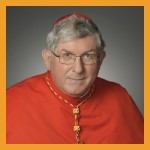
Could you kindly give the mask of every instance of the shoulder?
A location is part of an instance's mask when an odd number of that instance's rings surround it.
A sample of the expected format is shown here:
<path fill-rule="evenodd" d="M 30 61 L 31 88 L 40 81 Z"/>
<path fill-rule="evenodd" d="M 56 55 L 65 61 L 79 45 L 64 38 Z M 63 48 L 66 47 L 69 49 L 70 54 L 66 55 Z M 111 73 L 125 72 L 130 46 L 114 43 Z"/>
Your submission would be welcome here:
<path fill-rule="evenodd" d="M 100 117 L 107 122 L 106 126 L 113 132 L 111 133 L 115 132 L 113 141 L 114 140 L 115 140 L 119 143 L 143 143 L 143 134 L 144 124 L 143 117 L 141 114 L 134 101 L 125 88 L 120 85 L 120 84 L 109 81 L 106 80 L 101 78 L 97 78 L 95 84 L 95 97 L 94 95 L 95 101 L 92 103 L 96 102 L 94 109 L 93 109 L 95 113 L 99 113 L 97 114 L 102 116 Z M 120 134 L 124 138 L 119 138 L 121 137 Z"/>
<path fill-rule="evenodd" d="M 120 84 L 110 81 L 103 79 L 98 77 L 96 80 L 95 84 L 95 88 L 96 94 L 100 94 L 101 95 L 101 99 L 105 99 L 105 102 L 108 101 L 111 103 L 111 102 L 113 103 L 118 102 L 116 103 L 120 102 L 124 102 L 124 100 L 128 99 L 132 98 L 131 97 L 125 88 L 120 85 Z"/>
<path fill-rule="evenodd" d="M 43 74 L 37 75 L 26 79 L 18 83 L 7 89 L 6 94 L 6 99 L 7 115 L 12 113 L 14 110 L 14 113 L 18 111 L 18 109 L 27 110 L 30 108 L 31 111 L 35 106 L 40 106 L 41 103 L 47 102 L 47 98 L 49 95 L 48 96 L 44 93 L 50 93 L 46 91 L 50 90 L 48 89 L 46 84 L 45 83 L 45 78 L 46 74 L 45 73 Z"/>
<path fill-rule="evenodd" d="M 107 94 L 112 94 L 117 96 L 119 94 L 124 94 L 122 93 L 126 94 L 127 94 L 127 93 L 126 89 L 119 84 L 111 81 L 109 81 L 105 79 L 97 77 L 96 81 L 95 82 L 95 86 L 96 90 L 101 91 L 101 94 L 103 92 L 107 92 Z"/>
<path fill-rule="evenodd" d="M 43 74 L 42 74 L 30 77 L 26 79 L 25 79 L 18 83 L 12 86 L 7 89 L 7 93 L 11 93 L 12 92 L 24 90 L 33 89 L 37 89 L 39 84 L 41 83 L 44 78 L 45 73 Z"/>
<path fill-rule="evenodd" d="M 101 78 L 97 78 L 95 84 L 95 88 L 97 97 L 99 97 L 99 101 L 101 105 L 107 113 L 112 115 L 116 114 L 116 115 L 120 114 L 133 115 L 137 114 L 141 116 L 141 114 L 136 105 L 134 101 L 126 89 L 119 84 L 114 82 L 109 81 Z"/>
<path fill-rule="evenodd" d="M 32 98 L 33 100 L 34 96 L 35 96 L 44 91 L 43 89 L 45 89 L 45 73 L 43 74 L 37 75 L 26 79 L 18 83 L 7 89 L 6 93 L 7 101 L 8 102 L 13 100 L 13 102 L 20 100 L 18 101 L 26 101 Z"/>

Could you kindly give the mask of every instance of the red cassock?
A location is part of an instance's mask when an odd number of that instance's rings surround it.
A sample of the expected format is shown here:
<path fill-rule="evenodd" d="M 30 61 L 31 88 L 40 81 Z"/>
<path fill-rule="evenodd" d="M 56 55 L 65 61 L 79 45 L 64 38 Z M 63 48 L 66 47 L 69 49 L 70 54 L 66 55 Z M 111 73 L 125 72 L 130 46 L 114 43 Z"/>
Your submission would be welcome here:
<path fill-rule="evenodd" d="M 7 129 L 6 138 L 6 143 L 27 144 L 76 144 L 76 134 L 73 128 L 75 123 L 75 119 L 72 110 L 73 109 L 70 104 L 76 105 L 84 100 L 70 97 L 66 95 L 60 90 L 56 86 L 52 80 L 50 72 L 46 73 L 29 78 L 13 86 L 7 90 L 6 113 L 6 131 Z M 88 99 L 80 106 L 80 112 L 78 118 L 79 124 L 81 129 L 79 133 L 80 141 L 81 144 L 117 144 L 122 143 L 126 144 L 131 143 L 144 143 L 144 127 L 143 118 L 134 102 L 125 89 L 118 84 L 105 80 L 98 77 L 94 83 L 94 88 L 90 91 L 90 95 L 83 97 Z M 47 83 L 46 75 L 48 75 L 50 86 Z M 67 100 L 68 104 L 63 100 Z"/>

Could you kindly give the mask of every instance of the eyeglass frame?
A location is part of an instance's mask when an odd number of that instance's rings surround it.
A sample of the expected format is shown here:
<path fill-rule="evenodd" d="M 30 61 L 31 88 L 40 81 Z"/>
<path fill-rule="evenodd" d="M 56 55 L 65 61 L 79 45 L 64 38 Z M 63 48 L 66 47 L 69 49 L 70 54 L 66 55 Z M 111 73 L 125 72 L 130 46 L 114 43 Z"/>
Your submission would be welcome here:
<path fill-rule="evenodd" d="M 61 57 L 61 55 L 58 55 L 53 52 L 54 51 L 49 50 L 54 56 L 59 58 L 59 62 L 62 64 L 68 65 L 73 64 L 75 63 L 76 59 L 76 57 L 80 57 L 81 60 L 84 60 L 82 58 L 87 52 L 84 53 L 79 56 L 76 55 L 71 53 L 70 54 L 75 56 L 74 62 L 72 63 L 68 63 L 70 64 L 63 63 L 60 61 Z M 100 59 L 100 55 L 99 57 L 97 54 L 93 54 L 91 55 L 95 55 L 97 56 L 95 62 L 96 63 L 88 64 L 89 63 L 86 64 L 86 63 L 82 61 L 83 64 L 85 65 L 91 65 L 96 64 L 97 60 Z M 69 51 L 68 50 L 68 52 L 69 52 Z"/>

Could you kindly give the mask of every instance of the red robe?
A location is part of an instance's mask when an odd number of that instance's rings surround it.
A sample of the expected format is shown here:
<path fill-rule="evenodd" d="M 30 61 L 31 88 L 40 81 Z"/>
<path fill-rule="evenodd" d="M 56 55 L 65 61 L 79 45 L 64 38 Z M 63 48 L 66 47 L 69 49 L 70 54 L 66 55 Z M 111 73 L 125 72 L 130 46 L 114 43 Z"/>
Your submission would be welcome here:
<path fill-rule="evenodd" d="M 75 134 L 73 130 L 74 122 L 74 115 L 72 112 L 72 107 L 56 96 L 50 89 L 46 82 L 46 72 L 44 74 L 32 77 L 25 80 L 13 86 L 7 90 L 6 125 L 7 134 L 6 135 L 6 143 L 27 144 L 63 144 L 67 144 L 76 143 Z M 124 88 L 117 84 L 97 77 L 97 78 L 94 84 L 94 89 L 93 93 L 90 98 L 80 106 L 79 123 L 81 129 L 80 134 L 80 142 L 84 144 L 101 144 L 103 143 L 108 144 L 115 143 L 113 144 L 126 143 L 144 143 L 144 131 L 143 118 L 135 104 L 129 95 Z M 51 78 L 50 74 L 49 72 L 50 83 L 54 91 L 60 96 L 66 99 L 71 103 L 75 103 L 77 100 L 77 98 L 73 98 L 66 95 L 56 87 Z"/>

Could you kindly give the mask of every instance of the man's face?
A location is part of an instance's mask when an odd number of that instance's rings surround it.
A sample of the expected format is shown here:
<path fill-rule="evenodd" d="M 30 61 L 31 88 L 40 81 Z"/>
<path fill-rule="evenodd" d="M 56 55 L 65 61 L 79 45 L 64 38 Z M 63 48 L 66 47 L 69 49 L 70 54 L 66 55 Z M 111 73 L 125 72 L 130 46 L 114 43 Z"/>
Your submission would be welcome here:
<path fill-rule="evenodd" d="M 79 97 L 86 93 L 94 81 L 97 76 L 100 66 L 100 62 L 90 65 L 83 64 L 83 63 L 80 57 L 76 57 L 75 63 L 67 65 L 65 64 L 61 64 L 59 61 L 59 57 L 51 56 L 53 57 L 51 61 L 50 68 L 51 74 L 54 82 L 57 86 L 60 89 L 66 94 L 70 96 L 77 97 Z M 77 56 L 79 56 L 85 53 L 85 52 L 96 53 L 96 47 L 95 42 L 93 37 L 88 36 L 88 37 L 77 39 L 74 40 L 69 42 L 59 43 L 57 47 L 54 51 L 55 54 L 59 55 L 65 52 L 64 51 L 64 50 Z M 92 50 L 94 51 L 89 51 Z"/>

